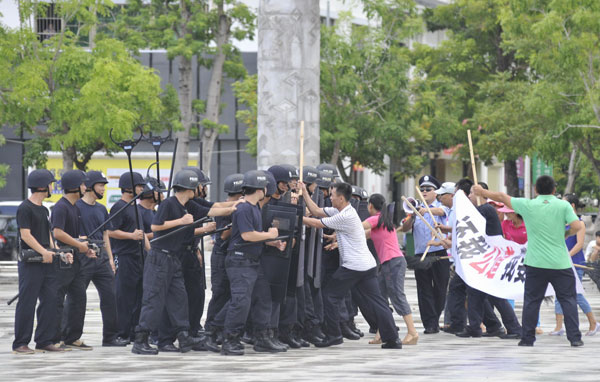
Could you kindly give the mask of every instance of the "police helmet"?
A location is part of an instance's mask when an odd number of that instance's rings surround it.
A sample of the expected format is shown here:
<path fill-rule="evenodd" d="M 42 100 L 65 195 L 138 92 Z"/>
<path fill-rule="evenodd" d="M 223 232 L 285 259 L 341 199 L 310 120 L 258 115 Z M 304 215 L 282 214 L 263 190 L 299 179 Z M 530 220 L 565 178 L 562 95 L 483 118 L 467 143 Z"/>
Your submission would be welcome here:
<path fill-rule="evenodd" d="M 27 178 L 27 188 L 44 188 L 48 187 L 50 183 L 57 182 L 53 175 L 49 170 L 45 169 L 36 169 L 29 174 Z"/>
<path fill-rule="evenodd" d="M 188 190 L 194 190 L 198 187 L 199 183 L 199 179 L 197 174 L 195 171 L 183 169 L 176 173 L 174 179 L 173 183 L 173 187 L 176 187 Z"/>
<path fill-rule="evenodd" d="M 319 172 L 319 177 L 316 181 L 318 187 L 325 189 L 327 189 L 333 184 L 334 178 L 330 173 L 323 170 Z"/>
<path fill-rule="evenodd" d="M 232 174 L 227 176 L 224 181 L 224 191 L 229 194 L 238 194 L 242 192 L 242 188 L 244 181 L 244 175 L 239 173 L 235 173 L 237 174 Z"/>
<path fill-rule="evenodd" d="M 80 185 L 86 180 L 86 173 L 82 171 L 77 169 L 78 170 L 69 170 L 64 173 L 61 178 L 61 186 L 63 190 L 79 189 Z"/>
<path fill-rule="evenodd" d="M 95 184 L 100 183 L 106 184 L 109 182 L 108 181 L 102 172 L 98 171 L 90 171 L 87 173 L 87 177 L 85 181 L 85 184 L 88 189 L 92 189 Z"/>
<path fill-rule="evenodd" d="M 133 187 L 131 181 L 131 175 L 129 172 L 125 172 L 120 176 L 119 183 L 119 188 L 124 189 L 133 189 Z M 145 185 L 145 182 L 142 176 L 142 175 L 137 172 L 133 172 L 133 181 L 135 186 L 140 185 Z"/>
<path fill-rule="evenodd" d="M 273 165 L 275 166 L 271 166 L 268 170 L 273 176 L 277 183 L 280 182 L 290 182 L 292 178 L 292 171 L 283 167 L 284 166 L 277 165 Z"/>
<path fill-rule="evenodd" d="M 274 195 L 277 189 L 277 181 L 276 181 L 274 176 L 273 175 L 270 171 L 264 171 L 262 172 L 266 175 L 267 179 L 266 196 L 269 196 Z"/>
<path fill-rule="evenodd" d="M 167 191 L 164 187 L 164 183 L 160 182 L 159 182 L 157 178 L 151 177 L 148 176 L 147 178 L 146 176 L 144 188 L 142 192 L 144 196 L 154 196 L 153 192 L 163 192 Z M 162 188 L 160 184 L 161 183 L 163 184 Z"/>
<path fill-rule="evenodd" d="M 328 163 L 323 163 L 317 166 L 318 171 L 319 170 L 327 173 L 333 177 L 334 178 L 339 176 L 339 174 L 336 166 Z"/>
<path fill-rule="evenodd" d="M 284 164 L 280 166 L 284 168 L 287 170 L 291 173 L 291 179 L 299 179 L 299 173 L 298 169 L 294 166 L 292 165 Z"/>
<path fill-rule="evenodd" d="M 303 182 L 307 184 L 310 184 L 315 183 L 319 176 L 319 170 L 312 166 L 304 166 L 303 169 Z"/>
<path fill-rule="evenodd" d="M 267 186 L 268 182 L 267 177 L 263 171 L 256 170 L 252 170 L 244 173 L 244 179 L 243 188 L 258 189 L 263 189 Z"/>
<path fill-rule="evenodd" d="M 209 177 L 205 175 L 203 171 L 199 168 L 197 167 L 187 166 L 189 167 L 184 167 L 183 170 L 189 170 L 194 171 L 197 175 L 198 179 L 198 183 L 202 185 L 208 185 L 212 183 L 209 178 Z"/>

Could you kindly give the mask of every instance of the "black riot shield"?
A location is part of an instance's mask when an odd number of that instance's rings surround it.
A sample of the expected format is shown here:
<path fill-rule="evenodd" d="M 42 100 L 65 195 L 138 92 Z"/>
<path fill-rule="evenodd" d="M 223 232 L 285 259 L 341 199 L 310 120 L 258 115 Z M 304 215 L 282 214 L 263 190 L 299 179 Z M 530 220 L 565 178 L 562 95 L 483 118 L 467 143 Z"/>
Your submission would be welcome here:
<path fill-rule="evenodd" d="M 315 288 L 320 288 L 322 283 L 323 270 L 322 267 L 323 235 L 323 229 L 317 229 L 316 232 L 315 242 L 314 257 L 314 261 L 313 280 Z M 324 196 L 323 192 L 319 189 L 317 189 L 318 193 L 317 205 L 321 208 L 324 207 Z"/>
<path fill-rule="evenodd" d="M 300 232 L 298 224 L 301 223 L 302 209 L 295 205 L 272 200 L 273 201 L 264 206 L 262 210 L 263 224 L 264 228 L 274 227 L 278 228 L 280 236 L 287 235 L 291 235 L 287 242 L 286 250 L 282 252 L 271 246 L 265 246 L 261 262 L 266 277 L 270 284 L 271 288 L 272 300 L 282 303 L 287 295 L 294 296 L 298 263 L 298 245 L 294 246 L 294 241 L 298 244 L 300 237 Z"/>
<path fill-rule="evenodd" d="M 312 227 L 309 230 L 307 227 L 308 234 L 306 239 L 305 254 L 305 261 L 306 273 L 309 277 L 314 279 L 315 255 L 315 246 L 317 235 L 318 228 Z M 315 204 L 319 205 L 319 197 L 320 191 L 317 187 L 313 193 L 312 192 L 311 198 Z"/>

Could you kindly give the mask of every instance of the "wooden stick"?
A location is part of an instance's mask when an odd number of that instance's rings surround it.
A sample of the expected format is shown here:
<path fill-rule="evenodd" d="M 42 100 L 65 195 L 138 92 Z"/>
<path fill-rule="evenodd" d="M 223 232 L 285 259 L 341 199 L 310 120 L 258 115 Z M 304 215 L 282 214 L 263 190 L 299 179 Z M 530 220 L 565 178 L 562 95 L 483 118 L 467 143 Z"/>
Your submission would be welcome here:
<path fill-rule="evenodd" d="M 429 244 L 426 248 L 426 249 L 421 257 L 420 261 L 423 262 L 425 260 L 426 256 L 429 251 L 431 247 Z"/>
<path fill-rule="evenodd" d="M 575 267 L 588 270 L 595 270 L 595 268 L 591 267 L 578 264 L 573 264 Z"/>
<path fill-rule="evenodd" d="M 435 235 L 438 239 L 443 240 L 443 238 L 427 221 L 419 212 L 406 198 L 407 197 L 402 196 L 402 199 L 413 211 L 418 216 L 422 219 L 424 223 L 428 226 L 431 231 L 433 235 Z"/>
<path fill-rule="evenodd" d="M 470 150 L 470 158 L 471 162 L 474 181 L 475 186 L 476 185 L 478 184 L 476 168 L 474 156 L 473 146 L 472 142 L 471 133 L 470 129 L 467 130 L 469 148 Z M 480 203 L 481 205 L 479 196 L 477 196 L 477 204 L 479 207 Z"/>
<path fill-rule="evenodd" d="M 300 121 L 300 153 L 299 167 L 300 165 L 299 172 L 299 182 L 301 183 L 299 189 L 299 196 L 302 196 L 302 186 L 303 178 L 304 156 L 304 120 Z"/>

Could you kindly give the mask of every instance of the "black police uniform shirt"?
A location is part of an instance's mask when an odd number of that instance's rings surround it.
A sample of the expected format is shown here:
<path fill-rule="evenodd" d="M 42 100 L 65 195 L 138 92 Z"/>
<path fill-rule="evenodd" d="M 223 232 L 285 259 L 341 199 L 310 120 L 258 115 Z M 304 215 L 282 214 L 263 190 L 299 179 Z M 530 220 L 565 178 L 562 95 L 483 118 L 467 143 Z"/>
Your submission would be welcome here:
<path fill-rule="evenodd" d="M 150 233 L 152 232 L 151 228 L 152 222 L 155 212 L 154 210 L 150 209 L 148 209 L 138 204 L 138 208 L 140 208 L 140 212 L 142 216 L 142 219 L 145 233 Z"/>
<path fill-rule="evenodd" d="M 51 219 L 52 227 L 61 229 L 62 230 L 76 240 L 79 236 L 79 211 L 78 207 L 70 202 L 63 196 L 55 205 L 52 210 Z M 59 245 L 67 245 L 59 241 Z"/>
<path fill-rule="evenodd" d="M 253 255 L 260 255 L 262 250 L 263 243 L 257 243 L 246 245 L 242 248 L 236 249 L 236 244 L 251 243 L 242 239 L 241 234 L 247 232 L 257 231 L 262 232 L 262 217 L 260 208 L 257 203 L 255 206 L 250 203 L 240 203 L 233 214 L 232 219 L 233 224 L 232 229 L 231 239 L 228 247 L 228 251 L 237 251 L 247 253 Z"/>
<path fill-rule="evenodd" d="M 188 201 L 184 207 L 174 195 L 161 202 L 152 222 L 153 225 L 161 225 L 168 221 L 176 220 L 182 217 L 187 213 L 193 215 L 193 219 L 197 220 L 206 216 L 211 209 L 203 207 L 196 203 Z M 189 245 L 193 240 L 194 227 L 180 231 L 179 233 L 175 234 L 164 240 L 157 240 L 162 236 L 181 228 L 181 226 L 177 226 L 168 230 L 154 231 L 154 241 L 151 248 L 156 249 L 177 252 L 181 251 L 185 245 Z"/>
<path fill-rule="evenodd" d="M 75 203 L 79 211 L 80 215 L 79 223 L 80 227 L 79 231 L 81 235 L 93 240 L 103 240 L 103 234 L 105 230 L 110 229 L 110 222 L 91 237 L 88 235 L 108 219 L 108 213 L 105 206 L 99 203 L 96 203 L 92 205 L 87 203 L 84 200 L 80 199 Z"/>
<path fill-rule="evenodd" d="M 16 213 L 17 224 L 19 229 L 29 229 L 32 236 L 37 240 L 39 244 L 46 248 L 50 248 L 50 231 L 49 214 L 48 209 L 44 206 L 39 206 L 27 199 L 20 204 Z M 32 249 L 22 239 L 21 241 L 22 249 Z"/>
<path fill-rule="evenodd" d="M 115 217 L 111 222 L 111 230 L 119 230 L 131 233 L 138 228 L 135 216 L 135 208 L 132 203 L 122 212 Z M 139 240 L 123 239 L 117 239 L 111 238 L 110 241 L 113 254 L 139 254 L 140 252 Z M 110 211 L 110 217 L 111 217 L 128 203 L 121 199 L 113 205 Z M 138 215 L 140 223 L 142 222 L 143 218 L 139 209 L 138 210 Z"/>
<path fill-rule="evenodd" d="M 503 235 L 502 227 L 495 208 L 487 203 L 477 207 L 478 210 L 481 214 L 486 220 L 486 235 L 491 236 L 499 235 Z"/>
<path fill-rule="evenodd" d="M 226 216 L 219 216 L 215 217 L 216 227 L 217 230 L 226 226 L 232 222 L 232 217 L 233 216 L 230 215 Z M 231 236 L 226 240 L 223 240 L 221 237 L 222 232 L 216 234 L 215 245 L 216 246 L 225 251 L 227 250 L 227 246 L 230 240 Z"/>
<path fill-rule="evenodd" d="M 198 198 L 200 197 L 190 200 L 198 204 L 203 207 L 211 209 L 215 203 L 213 202 L 211 202 L 203 198 Z"/>

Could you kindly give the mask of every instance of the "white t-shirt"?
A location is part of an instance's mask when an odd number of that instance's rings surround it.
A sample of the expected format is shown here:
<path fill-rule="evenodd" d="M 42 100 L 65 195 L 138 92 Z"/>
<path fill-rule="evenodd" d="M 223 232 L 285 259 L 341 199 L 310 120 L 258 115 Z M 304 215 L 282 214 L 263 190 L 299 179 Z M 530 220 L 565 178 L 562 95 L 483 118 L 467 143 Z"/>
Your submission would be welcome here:
<path fill-rule="evenodd" d="M 333 207 L 325 207 L 323 210 L 328 217 L 322 218 L 321 222 L 327 227 L 335 230 L 337 237 L 338 247 L 340 255 L 341 266 L 350 270 L 359 271 L 366 271 L 376 266 L 376 261 L 367 246 L 365 232 L 360 219 L 356 211 L 351 205 L 347 205 L 341 212 Z"/>

